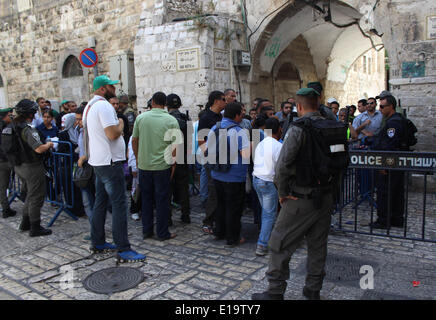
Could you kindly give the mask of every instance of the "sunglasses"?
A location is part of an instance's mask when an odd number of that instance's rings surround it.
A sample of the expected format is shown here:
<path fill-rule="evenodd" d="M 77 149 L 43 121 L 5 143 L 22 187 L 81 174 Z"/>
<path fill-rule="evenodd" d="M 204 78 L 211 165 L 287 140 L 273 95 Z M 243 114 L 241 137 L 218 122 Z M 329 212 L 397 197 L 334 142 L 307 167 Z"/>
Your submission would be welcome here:
<path fill-rule="evenodd" d="M 389 107 L 391 105 L 384 105 L 380 104 L 379 106 L 381 110 L 382 109 L 386 107 Z"/>
<path fill-rule="evenodd" d="M 368 103 L 372 105 L 376 103 L 374 102 L 370 102 L 371 103 Z"/>

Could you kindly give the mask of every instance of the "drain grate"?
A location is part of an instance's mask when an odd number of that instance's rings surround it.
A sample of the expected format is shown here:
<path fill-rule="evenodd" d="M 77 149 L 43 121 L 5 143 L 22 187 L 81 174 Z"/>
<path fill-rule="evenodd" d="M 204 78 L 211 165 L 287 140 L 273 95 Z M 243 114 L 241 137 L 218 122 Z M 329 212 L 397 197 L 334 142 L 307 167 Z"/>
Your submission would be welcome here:
<path fill-rule="evenodd" d="M 88 276 L 83 282 L 84 287 L 89 291 L 101 294 L 109 294 L 128 290 L 135 287 L 139 284 L 144 280 L 144 276 L 142 272 L 136 269 L 127 267 L 118 267 L 116 268 L 110 268 L 98 271 Z"/>

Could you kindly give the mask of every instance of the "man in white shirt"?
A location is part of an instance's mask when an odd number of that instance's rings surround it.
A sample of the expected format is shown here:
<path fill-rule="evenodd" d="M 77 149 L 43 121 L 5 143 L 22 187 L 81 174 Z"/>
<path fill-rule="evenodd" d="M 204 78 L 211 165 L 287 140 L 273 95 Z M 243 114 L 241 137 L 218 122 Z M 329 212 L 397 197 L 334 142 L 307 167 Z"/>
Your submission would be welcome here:
<path fill-rule="evenodd" d="M 253 186 L 257 193 L 262 208 L 261 221 L 261 229 L 258 240 L 256 251 L 256 255 L 261 256 L 268 254 L 268 243 L 276 218 L 279 198 L 277 190 L 274 184 L 275 167 L 281 151 L 282 144 L 278 141 L 282 135 L 280 123 L 276 118 L 268 118 L 265 123 L 265 133 L 273 133 L 264 138 L 257 146 L 255 151 L 253 177 Z"/>
<path fill-rule="evenodd" d="M 95 253 L 110 251 L 118 251 L 116 257 L 119 262 L 137 262 L 145 260 L 145 255 L 139 254 L 131 249 L 128 238 L 127 221 L 128 204 L 127 202 L 123 163 L 126 159 L 126 146 L 122 136 L 123 130 L 123 123 L 118 120 L 115 110 L 108 100 L 115 96 L 115 85 L 120 81 L 111 81 L 106 75 L 96 77 L 93 84 L 95 93 L 94 98 L 88 102 L 83 115 L 83 123 L 85 131 L 86 149 L 89 164 L 93 167 L 96 179 L 95 183 L 96 189 L 94 211 L 91 220 L 91 238 L 92 242 L 91 251 Z M 110 199 L 112 206 L 112 232 L 115 245 L 107 243 L 105 239 L 105 224 L 107 208 Z"/>

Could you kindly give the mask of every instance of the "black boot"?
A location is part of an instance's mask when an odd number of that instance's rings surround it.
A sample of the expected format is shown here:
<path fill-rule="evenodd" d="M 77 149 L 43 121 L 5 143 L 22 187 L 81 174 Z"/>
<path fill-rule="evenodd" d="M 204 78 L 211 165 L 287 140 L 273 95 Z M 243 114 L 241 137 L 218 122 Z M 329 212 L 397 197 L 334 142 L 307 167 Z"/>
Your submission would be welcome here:
<path fill-rule="evenodd" d="M 267 292 L 262 292 L 264 293 L 256 293 L 252 294 L 252 300 L 284 300 L 283 294 L 271 294 Z"/>
<path fill-rule="evenodd" d="M 320 300 L 320 291 L 316 291 L 310 290 L 305 287 L 303 289 L 303 294 L 307 299 L 312 300 Z"/>
<path fill-rule="evenodd" d="M 30 233 L 29 231 L 30 238 L 31 237 L 44 236 L 53 234 L 51 233 L 53 232 L 49 229 L 47 229 L 43 228 L 40 224 L 40 221 L 38 221 L 31 223 Z"/>
<path fill-rule="evenodd" d="M 190 224 L 191 222 L 190 216 L 189 214 L 187 215 L 183 215 L 181 216 L 181 220 L 183 223 Z"/>
<path fill-rule="evenodd" d="M 29 231 L 30 229 L 30 220 L 28 216 L 23 216 L 22 219 L 21 223 L 19 227 L 19 230 L 23 232 L 25 231 Z"/>
<path fill-rule="evenodd" d="M 8 208 L 5 210 L 3 210 L 3 218 L 5 218 L 12 217 L 16 215 L 16 211 L 11 209 L 12 208 Z"/>

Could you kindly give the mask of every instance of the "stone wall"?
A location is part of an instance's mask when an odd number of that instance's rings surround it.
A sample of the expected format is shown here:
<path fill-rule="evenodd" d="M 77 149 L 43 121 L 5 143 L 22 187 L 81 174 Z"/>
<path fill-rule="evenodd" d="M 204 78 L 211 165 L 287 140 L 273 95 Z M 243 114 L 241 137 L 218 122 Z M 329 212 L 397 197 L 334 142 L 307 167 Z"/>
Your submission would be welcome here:
<path fill-rule="evenodd" d="M 9 105 L 13 105 L 23 98 L 30 98 L 34 99 L 39 96 L 59 101 L 65 98 L 77 100 L 86 99 L 90 97 L 79 97 L 72 92 L 64 91 L 64 97 L 61 87 L 61 72 L 66 53 L 71 53 L 78 56 L 83 49 L 89 46 L 88 39 L 95 38 L 96 44 L 96 50 L 99 55 L 98 74 L 109 73 L 109 58 L 114 55 L 123 52 L 133 51 L 133 46 L 140 20 L 141 12 L 154 5 L 154 1 L 116 0 L 51 1 L 47 0 L 30 1 L 27 7 L 17 7 L 14 0 L 14 6 L 7 5 L 10 1 L 2 0 L 0 7 L 0 51 L 1 55 L 0 68 L 3 72 L 2 76 L 7 79 L 7 88 L 9 99 Z M 94 77 L 93 71 L 84 68 L 83 84 L 90 86 Z M 89 86 L 87 92 L 93 92 Z"/>

